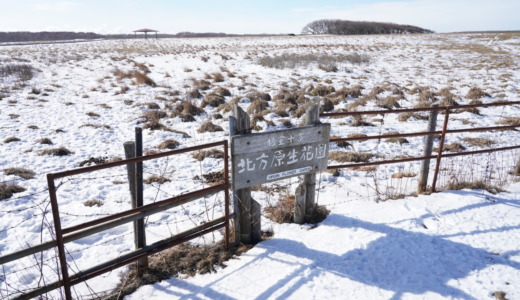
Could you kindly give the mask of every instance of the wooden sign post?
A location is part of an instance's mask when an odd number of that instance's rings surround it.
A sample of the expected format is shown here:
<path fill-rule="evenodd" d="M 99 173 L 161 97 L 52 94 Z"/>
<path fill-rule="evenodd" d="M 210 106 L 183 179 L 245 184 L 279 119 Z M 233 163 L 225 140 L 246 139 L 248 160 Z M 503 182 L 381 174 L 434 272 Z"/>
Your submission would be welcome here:
<path fill-rule="evenodd" d="M 303 216 L 308 217 L 312 214 L 314 207 L 315 172 L 327 169 L 330 133 L 330 124 L 317 124 L 318 112 L 318 106 L 311 106 L 307 119 L 313 125 L 276 131 L 251 134 L 247 129 L 243 135 L 237 130 L 231 137 L 232 174 L 233 182 L 233 189 L 239 202 L 238 208 L 240 212 L 240 239 L 244 242 L 250 240 L 251 220 L 246 219 L 251 215 L 257 215 L 251 211 L 253 206 L 248 187 L 296 176 L 305 175 L 305 198 L 304 203 L 296 205 L 302 208 Z M 234 129 L 242 128 L 237 124 L 248 124 L 243 119 L 249 117 L 236 105 L 235 114 Z M 297 221 L 303 223 L 302 219 Z"/>

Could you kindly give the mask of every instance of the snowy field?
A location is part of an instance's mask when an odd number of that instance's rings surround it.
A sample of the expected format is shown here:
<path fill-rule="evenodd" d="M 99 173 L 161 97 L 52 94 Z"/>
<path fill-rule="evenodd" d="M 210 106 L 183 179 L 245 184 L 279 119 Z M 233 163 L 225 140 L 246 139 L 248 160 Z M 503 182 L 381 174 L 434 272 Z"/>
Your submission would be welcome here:
<path fill-rule="evenodd" d="M 317 95 L 332 111 L 363 110 L 452 104 L 487 103 L 498 101 L 520 101 L 520 34 L 482 34 L 478 33 L 393 36 L 324 36 L 94 41 L 81 43 L 14 46 L 0 46 L 0 185 L 21 187 L 16 193 L 0 201 L 0 256 L 53 239 L 54 232 L 47 188 L 46 174 L 124 158 L 123 143 L 134 139 L 134 127 L 143 126 L 144 151 L 151 153 L 228 139 L 229 103 L 236 103 L 250 113 L 257 133 L 297 126 L 304 102 Z M 507 192 L 494 195 L 482 190 L 449 191 L 415 197 L 419 162 L 390 165 L 369 169 L 345 169 L 336 174 L 325 172 L 318 175 L 318 203 L 331 210 L 330 216 L 317 227 L 276 224 L 263 217 L 263 230 L 274 232 L 273 239 L 263 242 L 215 274 L 171 280 L 142 288 L 128 299 L 167 298 L 223 299 L 306 298 L 416 299 L 421 298 L 487 299 L 496 291 L 505 291 L 508 299 L 519 299 L 520 230 L 519 187 L 512 172 L 520 151 L 510 151 L 443 160 L 438 187 L 445 188 L 451 183 L 480 181 Z M 62 227 L 67 227 L 131 208 L 125 167 L 57 180 Z M 209 186 L 212 182 L 204 176 L 223 171 L 222 159 L 210 157 L 204 159 L 185 154 L 145 163 L 145 204 Z M 132 225 L 128 224 L 66 244 L 70 274 L 123 254 L 133 249 Z M 223 215 L 222 193 L 146 218 L 148 244 Z M 0 271 L 0 298 L 7 298 L 58 279 L 56 252 L 52 250 L 3 265 Z M 323 118 L 321 122 L 331 122 L 333 136 L 346 137 L 355 134 L 377 135 L 392 132 L 407 133 L 427 130 L 423 114 L 409 117 L 395 115 L 371 115 L 360 121 L 353 118 Z M 381 140 L 353 142 L 345 148 L 332 144 L 330 150 L 377 154 L 372 160 L 422 156 L 423 138 L 409 138 L 396 142 Z M 450 129 L 520 124 L 520 108 L 511 106 L 459 112 L 450 116 Z M 518 145 L 519 134 L 512 130 L 448 135 L 446 143 L 472 150 Z M 75 298 L 89 299 L 115 288 L 125 267 L 75 286 Z M 265 208 L 292 193 L 300 179 L 294 178 L 256 188 L 252 195 Z M 193 242 L 205 245 L 222 238 L 221 233 L 212 234 Z M 60 298 L 54 291 L 48 298 Z M 438 128 L 444 119 L 439 114 Z"/>

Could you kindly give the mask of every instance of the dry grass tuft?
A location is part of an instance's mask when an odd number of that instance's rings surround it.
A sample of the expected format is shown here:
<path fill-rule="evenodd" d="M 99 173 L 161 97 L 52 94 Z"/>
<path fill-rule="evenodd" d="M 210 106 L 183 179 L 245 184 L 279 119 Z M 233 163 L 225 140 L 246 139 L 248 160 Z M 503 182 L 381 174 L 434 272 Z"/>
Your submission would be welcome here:
<path fill-rule="evenodd" d="M 211 85 L 212 84 L 208 81 L 203 79 L 199 80 L 193 79 L 192 81 L 193 87 L 198 89 L 201 90 L 206 90 L 210 89 Z"/>
<path fill-rule="evenodd" d="M 204 110 L 194 105 L 191 101 L 186 100 L 176 105 L 172 113 L 171 112 L 171 117 L 180 117 L 183 122 L 188 122 L 193 121 L 195 120 L 194 116 L 202 115 L 200 114 L 204 113 Z"/>
<path fill-rule="evenodd" d="M 253 245 L 245 245 L 231 246 L 228 252 L 222 243 L 202 246 L 185 243 L 161 252 L 148 258 L 149 266 L 144 272 L 143 276 L 138 276 L 135 264 L 131 266 L 129 271 L 121 278 L 121 282 L 113 292 L 103 298 L 107 300 L 112 300 L 121 299 L 125 296 L 131 294 L 141 286 L 169 279 L 173 277 L 180 277 L 179 274 L 185 274 L 189 276 L 193 276 L 198 273 L 203 274 L 215 272 L 218 266 L 222 267 L 226 267 L 225 262 L 249 250 Z"/>
<path fill-rule="evenodd" d="M 409 172 L 397 172 L 399 173 L 395 173 L 390 177 L 399 179 L 404 178 L 409 178 L 414 177 L 418 174 L 410 172 Z"/>
<path fill-rule="evenodd" d="M 502 117 L 502 120 L 497 121 L 496 124 L 500 125 L 515 126 L 520 126 L 520 117 Z"/>
<path fill-rule="evenodd" d="M 309 93 L 313 96 L 325 96 L 332 93 L 336 91 L 334 87 L 332 86 L 319 86 L 317 87 L 316 87 Z"/>
<path fill-rule="evenodd" d="M 284 223 L 294 223 L 294 213 L 296 201 L 294 195 L 286 194 L 281 198 L 276 205 L 272 205 L 265 208 L 266 217 L 273 221 L 281 224 Z M 314 224 L 320 223 L 327 217 L 330 212 L 325 206 L 318 205 L 314 207 L 314 211 L 311 217 L 305 219 L 305 223 Z"/>
<path fill-rule="evenodd" d="M 452 143 L 443 145 L 443 152 L 447 151 L 449 152 L 453 152 L 457 153 L 462 151 L 466 149 L 462 144 L 455 142 Z M 438 147 L 433 151 L 438 152 L 439 152 L 439 148 Z"/>
<path fill-rule="evenodd" d="M 445 188 L 445 190 L 453 190 L 472 189 L 476 189 L 485 190 L 491 193 L 492 194 L 496 194 L 500 192 L 505 192 L 505 190 L 497 186 L 492 186 L 480 180 L 476 180 L 478 181 L 468 182 L 464 181 L 456 182 L 450 182 Z"/>
<path fill-rule="evenodd" d="M 395 138 L 391 138 L 385 139 L 384 143 L 385 142 L 390 143 L 398 143 L 402 145 L 403 144 L 409 143 L 409 142 L 406 138 L 400 137 L 393 137 Z M 388 135 L 396 135 L 400 133 L 397 131 L 391 131 L 383 134 L 383 136 Z"/>
<path fill-rule="evenodd" d="M 267 110 L 269 106 L 269 102 L 267 101 L 258 99 L 251 102 L 247 109 L 247 113 L 251 115 L 255 115 L 263 111 Z"/>
<path fill-rule="evenodd" d="M 222 171 L 215 171 L 217 172 L 213 172 L 205 174 L 202 175 L 204 182 L 210 185 L 211 186 L 222 184 L 225 182 L 224 177 L 224 172 Z M 198 175 L 194 177 L 193 180 L 201 180 L 201 179 Z"/>
<path fill-rule="evenodd" d="M 2 184 L 4 183 L 0 184 L 0 200 L 6 199 L 12 197 L 13 194 L 22 192 L 26 190 L 25 188 L 17 185 L 11 184 Z"/>
<path fill-rule="evenodd" d="M 468 92 L 466 95 L 466 98 L 473 100 L 479 100 L 484 97 L 491 97 L 491 95 L 485 92 L 481 89 L 477 87 L 472 87 Z"/>
<path fill-rule="evenodd" d="M 197 132 L 202 133 L 209 132 L 213 132 L 224 131 L 222 127 L 214 124 L 210 121 L 205 121 L 197 130 Z"/>
<path fill-rule="evenodd" d="M 222 104 L 226 103 L 225 98 L 225 97 L 219 94 L 213 92 L 205 96 L 201 104 L 201 108 L 202 106 L 203 108 L 207 106 L 215 107 L 215 108 Z"/>
<path fill-rule="evenodd" d="M 39 154 L 42 155 L 63 156 L 70 155 L 75 153 L 69 150 L 64 147 L 57 147 L 59 148 L 55 148 L 47 149 L 39 151 Z"/>
<path fill-rule="evenodd" d="M 4 170 L 4 174 L 7 175 L 14 175 L 20 177 L 24 179 L 33 179 L 36 174 L 34 171 L 22 168 L 7 168 L 5 169 Z"/>
<path fill-rule="evenodd" d="M 92 200 L 88 200 L 84 202 L 83 201 L 83 205 L 87 207 L 91 207 L 95 206 L 100 207 L 104 205 L 104 202 L 102 200 L 96 199 L 90 199 Z"/>
<path fill-rule="evenodd" d="M 496 143 L 492 140 L 491 139 L 481 138 L 475 138 L 465 137 L 461 140 L 469 144 L 470 146 L 475 147 L 479 147 L 483 148 L 488 147 Z"/>
<path fill-rule="evenodd" d="M 163 184 L 167 182 L 171 182 L 171 180 L 163 176 L 162 176 L 153 175 L 143 180 L 143 183 L 148 184 L 156 183 Z"/>
<path fill-rule="evenodd" d="M 133 77 L 134 77 L 137 84 L 144 84 L 152 87 L 156 87 L 157 85 L 152 79 L 145 74 L 138 71 L 134 71 L 136 72 L 133 72 Z"/>
<path fill-rule="evenodd" d="M 175 149 L 181 144 L 177 141 L 172 139 L 168 139 L 162 142 L 162 143 L 158 145 L 158 148 L 162 150 L 165 149 Z"/>
<path fill-rule="evenodd" d="M 22 140 L 16 137 L 8 137 L 10 138 L 6 138 L 4 141 L 5 144 L 13 142 L 21 141 Z"/>
<path fill-rule="evenodd" d="M 221 159 L 224 157 L 224 153 L 222 150 L 216 149 L 211 149 L 209 150 L 201 150 L 197 152 L 194 152 L 192 155 L 193 158 L 199 161 L 202 161 L 206 159 L 207 158 Z"/>
<path fill-rule="evenodd" d="M 328 159 L 333 160 L 344 163 L 347 162 L 353 162 L 357 163 L 368 162 L 371 158 L 375 157 L 379 157 L 377 155 L 369 153 L 354 152 L 332 151 L 329 154 Z"/>

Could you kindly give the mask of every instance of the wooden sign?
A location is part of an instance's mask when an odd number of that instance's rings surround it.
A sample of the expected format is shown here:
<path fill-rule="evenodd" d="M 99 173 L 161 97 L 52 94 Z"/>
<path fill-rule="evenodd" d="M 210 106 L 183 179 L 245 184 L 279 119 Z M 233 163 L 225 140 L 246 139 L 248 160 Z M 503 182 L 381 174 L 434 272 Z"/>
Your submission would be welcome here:
<path fill-rule="evenodd" d="M 233 189 L 236 190 L 299 175 L 307 174 L 326 169 L 329 149 L 330 129 L 330 124 L 318 124 L 298 128 L 260 133 L 239 135 L 231 137 L 233 177 Z"/>

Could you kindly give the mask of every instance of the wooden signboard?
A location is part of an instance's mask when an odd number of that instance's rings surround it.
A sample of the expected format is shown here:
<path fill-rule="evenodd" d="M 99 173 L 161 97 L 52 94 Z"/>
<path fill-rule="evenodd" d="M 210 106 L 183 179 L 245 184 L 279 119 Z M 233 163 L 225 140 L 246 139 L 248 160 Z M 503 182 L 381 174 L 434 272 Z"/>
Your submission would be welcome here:
<path fill-rule="evenodd" d="M 233 136 L 231 140 L 233 175 L 233 188 L 236 190 L 286 178 L 315 172 L 326 169 L 329 149 L 330 129 L 330 124 L 318 124 L 298 128 L 268 132 Z"/>

